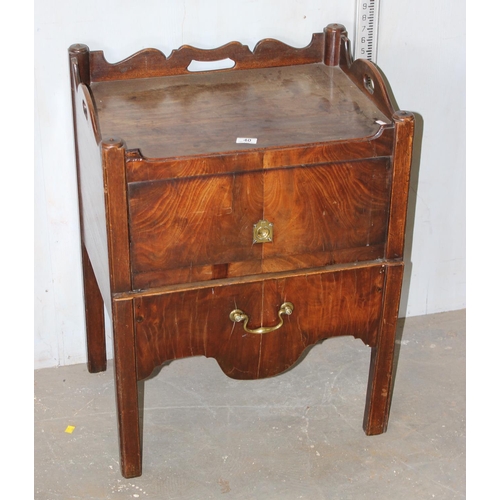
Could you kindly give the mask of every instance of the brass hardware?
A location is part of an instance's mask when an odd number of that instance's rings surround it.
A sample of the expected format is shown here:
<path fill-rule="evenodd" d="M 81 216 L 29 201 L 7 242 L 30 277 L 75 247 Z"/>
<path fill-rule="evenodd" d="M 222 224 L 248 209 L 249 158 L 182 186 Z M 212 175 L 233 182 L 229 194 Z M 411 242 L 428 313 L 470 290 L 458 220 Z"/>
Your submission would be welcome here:
<path fill-rule="evenodd" d="M 246 327 L 249 321 L 249 317 L 242 311 L 238 309 L 233 310 L 228 317 L 234 322 L 239 322 L 243 321 L 243 327 L 246 332 L 254 334 L 263 334 L 271 332 L 281 328 L 284 322 L 282 314 L 291 315 L 293 311 L 294 307 L 292 303 L 288 302 L 284 302 L 281 306 L 278 312 L 279 322 L 277 325 L 269 327 L 262 327 L 255 329 L 250 329 Z"/>
<path fill-rule="evenodd" d="M 266 220 L 261 220 L 257 223 L 253 225 L 253 243 L 261 243 L 272 242 L 273 238 L 273 224 Z"/>

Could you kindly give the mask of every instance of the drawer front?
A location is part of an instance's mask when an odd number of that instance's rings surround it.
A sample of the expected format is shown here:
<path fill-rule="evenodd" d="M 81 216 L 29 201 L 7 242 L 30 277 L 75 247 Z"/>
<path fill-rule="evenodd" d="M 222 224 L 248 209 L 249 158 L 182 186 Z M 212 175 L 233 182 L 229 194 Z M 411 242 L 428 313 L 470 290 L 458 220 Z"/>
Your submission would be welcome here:
<path fill-rule="evenodd" d="M 224 372 L 232 378 L 251 379 L 271 376 L 286 370 L 296 362 L 307 347 L 323 339 L 347 334 L 361 339 L 368 345 L 374 345 L 380 321 L 386 266 L 374 264 L 366 267 L 356 267 L 301 274 L 223 285 L 224 280 L 214 282 L 215 286 L 206 286 L 154 295 L 145 295 L 134 299 L 137 362 L 139 379 L 146 378 L 154 368 L 169 360 L 201 355 L 215 358 Z M 233 322 L 229 314 L 235 310 L 241 310 L 248 318 L 245 331 L 244 322 Z M 294 305 L 291 314 L 278 314 L 285 301 Z M 252 332 L 262 327 L 273 330 L 262 334 Z"/>
<path fill-rule="evenodd" d="M 273 272 L 320 267 L 340 263 L 374 260 L 384 257 L 390 194 L 390 163 L 387 158 L 362 161 L 271 169 L 227 175 L 191 177 L 129 184 L 129 199 L 132 277 L 135 289 Z M 273 241 L 262 243 L 254 243 L 253 228 L 261 219 L 273 224 Z"/>

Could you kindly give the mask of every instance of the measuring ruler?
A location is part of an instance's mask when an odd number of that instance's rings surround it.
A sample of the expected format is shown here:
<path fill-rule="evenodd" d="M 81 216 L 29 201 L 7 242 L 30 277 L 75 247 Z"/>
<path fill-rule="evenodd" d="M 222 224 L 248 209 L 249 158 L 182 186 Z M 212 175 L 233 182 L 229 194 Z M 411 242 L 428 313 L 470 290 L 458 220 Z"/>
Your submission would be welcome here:
<path fill-rule="evenodd" d="M 354 50 L 354 59 L 361 58 L 367 59 L 375 63 L 376 62 L 378 30 L 379 6 L 379 0 L 356 0 L 357 4 L 356 9 L 356 23 L 355 28 L 356 34 Z"/>

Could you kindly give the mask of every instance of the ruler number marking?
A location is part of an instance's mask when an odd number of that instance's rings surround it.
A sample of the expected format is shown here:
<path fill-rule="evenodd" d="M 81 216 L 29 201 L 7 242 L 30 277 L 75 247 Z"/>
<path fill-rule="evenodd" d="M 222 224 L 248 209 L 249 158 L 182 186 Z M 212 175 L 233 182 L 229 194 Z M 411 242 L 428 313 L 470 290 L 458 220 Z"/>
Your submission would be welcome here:
<path fill-rule="evenodd" d="M 378 22 L 379 0 L 357 0 L 356 30 L 355 49 L 354 58 L 365 58 L 375 62 L 377 44 Z"/>

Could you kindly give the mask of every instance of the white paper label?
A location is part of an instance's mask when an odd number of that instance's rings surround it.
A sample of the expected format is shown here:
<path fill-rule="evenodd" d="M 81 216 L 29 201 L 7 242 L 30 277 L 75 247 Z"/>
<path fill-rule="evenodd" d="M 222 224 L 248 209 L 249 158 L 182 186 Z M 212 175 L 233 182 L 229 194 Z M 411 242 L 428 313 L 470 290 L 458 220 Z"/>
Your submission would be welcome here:
<path fill-rule="evenodd" d="M 257 142 L 257 138 L 237 138 L 236 141 L 236 143 L 240 144 L 244 143 L 249 144 L 256 144 Z"/>

